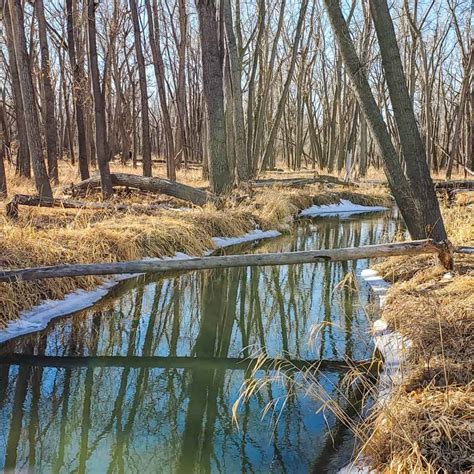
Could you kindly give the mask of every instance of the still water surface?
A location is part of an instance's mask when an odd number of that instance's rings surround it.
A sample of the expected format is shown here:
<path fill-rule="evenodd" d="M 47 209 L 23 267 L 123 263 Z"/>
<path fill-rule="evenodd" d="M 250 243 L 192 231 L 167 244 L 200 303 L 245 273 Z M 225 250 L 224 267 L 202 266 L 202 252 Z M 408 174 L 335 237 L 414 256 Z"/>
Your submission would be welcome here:
<path fill-rule="evenodd" d="M 273 382 L 239 408 L 237 428 L 230 415 L 245 379 L 251 376 L 246 364 L 238 363 L 233 358 L 253 357 L 258 353 L 273 358 L 286 357 L 297 360 L 369 358 L 374 350 L 368 333 L 370 322 L 364 309 L 369 297 L 364 286 L 357 292 L 338 284 L 349 271 L 357 274 L 368 265 L 367 259 L 353 262 L 324 263 L 262 268 L 242 268 L 196 272 L 173 277 L 129 281 L 93 308 L 53 322 L 44 332 L 8 342 L 0 348 L 0 467 L 7 471 L 47 473 L 54 472 L 198 473 L 332 472 L 350 457 L 352 443 L 329 412 L 318 412 L 319 402 L 305 394 L 304 386 L 287 398 L 290 383 Z M 290 251 L 355 246 L 388 241 L 399 228 L 399 222 L 387 213 L 346 219 L 322 218 L 297 222 L 291 234 L 252 247 L 255 252 Z M 327 369 L 318 373 L 319 384 L 344 406 L 344 397 L 337 387 L 344 373 Z M 7 364 L 1 354 L 24 354 L 21 364 Z M 262 413 L 268 402 L 274 402 L 274 410 L 262 418 Z M 272 370 L 259 370 L 256 377 L 272 376 Z M 295 370 L 289 376 L 296 380 L 302 374 Z M 328 433 L 332 429 L 335 444 Z"/>

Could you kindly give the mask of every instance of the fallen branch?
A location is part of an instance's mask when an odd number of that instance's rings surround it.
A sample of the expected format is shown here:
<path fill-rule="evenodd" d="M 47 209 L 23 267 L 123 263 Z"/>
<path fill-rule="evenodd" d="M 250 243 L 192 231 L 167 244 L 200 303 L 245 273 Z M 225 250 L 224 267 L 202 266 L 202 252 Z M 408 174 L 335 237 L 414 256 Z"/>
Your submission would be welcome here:
<path fill-rule="evenodd" d="M 335 184 L 345 186 L 354 184 L 342 181 L 335 177 L 323 175 L 318 175 L 320 176 L 309 178 L 295 178 L 273 179 L 260 179 L 253 182 L 254 187 L 280 186 L 291 187 L 298 187 L 313 184 L 319 183 L 328 184 Z"/>
<path fill-rule="evenodd" d="M 163 209 L 163 206 L 155 205 L 129 205 L 91 202 L 77 201 L 64 199 L 54 198 L 53 199 L 21 194 L 15 194 L 12 198 L 6 205 L 6 215 L 10 218 L 16 219 L 19 214 L 19 205 L 38 207 L 73 209 L 106 210 L 121 212 L 128 212 L 147 213 Z"/>
<path fill-rule="evenodd" d="M 214 194 L 180 183 L 161 178 L 153 177 L 144 177 L 137 175 L 121 173 L 114 173 L 110 175 L 114 187 L 118 186 L 137 189 L 141 191 L 145 191 L 158 194 L 163 194 L 187 201 L 200 206 L 210 202 L 216 202 L 217 198 Z M 92 189 L 100 187 L 100 176 L 95 176 L 73 185 L 69 188 L 74 196 L 81 192 L 86 192 Z"/>
<path fill-rule="evenodd" d="M 434 185 L 436 190 L 459 189 L 474 189 L 474 180 L 453 180 L 449 181 L 438 181 L 434 182 Z"/>
<path fill-rule="evenodd" d="M 358 247 L 311 251 L 257 254 L 199 257 L 180 260 L 167 259 L 145 260 L 112 263 L 59 265 L 55 266 L 0 271 L 0 282 L 11 282 L 17 280 L 23 280 L 27 281 L 51 278 L 74 277 L 93 275 L 133 274 L 142 273 L 174 271 L 183 271 L 250 266 L 264 266 L 315 263 L 323 261 L 342 261 L 366 258 L 406 255 L 415 255 L 427 253 L 439 254 L 440 258 L 446 253 L 445 245 L 436 243 L 431 239 L 396 243 L 362 246 Z"/>

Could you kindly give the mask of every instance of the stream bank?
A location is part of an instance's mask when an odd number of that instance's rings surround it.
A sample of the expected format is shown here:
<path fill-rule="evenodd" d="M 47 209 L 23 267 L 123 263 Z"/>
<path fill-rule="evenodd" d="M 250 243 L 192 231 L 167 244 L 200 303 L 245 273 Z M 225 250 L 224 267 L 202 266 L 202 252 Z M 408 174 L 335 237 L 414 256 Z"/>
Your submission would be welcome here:
<path fill-rule="evenodd" d="M 290 224 L 300 211 L 314 205 L 335 205 L 346 199 L 360 206 L 381 206 L 391 204 L 390 198 L 384 190 L 375 189 L 364 194 L 345 190 L 341 191 L 322 190 L 317 186 L 307 186 L 301 189 L 278 187 L 255 190 L 253 194 L 239 204 L 231 197 L 219 208 L 209 205 L 203 207 L 183 208 L 177 203 L 152 215 L 135 214 L 131 213 L 116 215 L 101 211 L 74 211 L 63 209 L 28 208 L 21 213 L 18 221 L 13 222 L 0 215 L 0 264 L 3 269 L 20 268 L 68 263 L 90 263 L 111 262 L 151 258 L 169 257 L 179 253 L 190 255 L 201 255 L 220 246 L 221 238 L 240 237 L 255 230 L 288 232 Z M 20 314 L 46 300 L 58 300 L 78 289 L 91 291 L 103 282 L 99 277 L 80 277 L 37 282 L 0 283 L 0 328 L 19 318 Z"/>
<path fill-rule="evenodd" d="M 340 442 L 353 444 L 354 438 L 338 436 L 335 447 L 330 433 L 337 425 L 337 419 L 317 401 L 307 396 L 306 388 L 294 389 L 282 383 L 270 383 L 261 394 L 244 405 L 237 415 L 240 431 L 232 423 L 231 408 L 250 374 L 237 364 L 230 368 L 214 364 L 212 359 L 259 357 L 311 360 L 365 360 L 373 354 L 373 345 L 369 333 L 370 323 L 365 312 L 368 293 L 364 288 L 359 294 L 351 285 L 338 285 L 347 273 L 357 275 L 369 264 L 365 260 L 258 268 L 236 268 L 132 280 L 93 308 L 52 321 L 44 331 L 10 341 L 1 347 L 6 354 L 24 354 L 28 363 L 12 364 L 8 356 L 0 367 L 5 395 L 0 414 L 5 431 L 1 445 L 9 449 L 0 453 L 0 465 L 13 468 L 34 458 L 37 469 L 47 471 L 51 465 L 86 465 L 89 470 L 118 463 L 150 473 L 157 463 L 174 472 L 265 470 L 301 472 L 321 471 L 349 460 L 335 454 Z M 399 230 L 399 221 L 390 215 L 368 215 L 318 218 L 298 220 L 288 233 L 256 244 L 252 252 L 274 252 L 358 246 L 391 240 Z M 341 387 L 346 373 L 332 370 L 321 370 L 313 373 L 330 396 L 344 408 L 347 402 Z M 91 365 L 52 367 L 40 366 L 43 357 L 90 358 Z M 138 357 L 170 358 L 174 361 L 170 368 L 137 367 Z M 200 367 L 176 367 L 180 360 L 188 360 L 189 356 L 201 358 Z M 260 418 L 269 402 L 276 409 L 275 416 Z M 295 382 L 304 376 L 304 372 L 291 370 L 287 373 Z M 105 366 L 111 357 L 119 357 L 121 366 Z M 262 368 L 255 376 L 264 378 L 272 369 Z M 358 421 L 361 414 L 350 405 L 351 416 Z M 245 249 L 236 248 L 227 250 L 239 253 Z M 126 366 L 127 357 L 132 365 Z"/>

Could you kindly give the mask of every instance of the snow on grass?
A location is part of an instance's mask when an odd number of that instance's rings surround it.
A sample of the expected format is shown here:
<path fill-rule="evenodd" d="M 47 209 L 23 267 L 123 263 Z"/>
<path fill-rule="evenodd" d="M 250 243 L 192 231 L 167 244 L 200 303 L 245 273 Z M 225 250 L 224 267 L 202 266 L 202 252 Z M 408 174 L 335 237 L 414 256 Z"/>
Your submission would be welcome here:
<path fill-rule="evenodd" d="M 4 329 L 0 330 L 0 344 L 17 337 L 40 331 L 46 328 L 50 321 L 56 318 L 65 316 L 91 307 L 98 302 L 110 292 L 110 290 L 120 282 L 127 279 L 137 277 L 138 275 L 123 274 L 108 279 L 103 283 L 91 291 L 81 290 L 77 290 L 67 295 L 61 300 L 46 300 L 39 305 L 29 310 L 22 312 L 18 319 L 11 321 Z M 255 241 L 279 236 L 281 233 L 275 230 L 265 231 L 257 230 L 253 230 L 239 237 L 217 237 L 213 238 L 215 249 L 223 248 L 247 242 Z M 181 252 L 177 252 L 173 257 L 165 257 L 162 259 L 171 260 L 180 260 L 192 258 L 193 257 Z M 204 254 L 209 255 L 214 251 L 210 250 Z M 154 260 L 161 260 L 158 258 L 151 258 Z"/>
<path fill-rule="evenodd" d="M 348 216 L 349 215 L 371 212 L 378 212 L 387 210 L 387 207 L 377 206 L 366 206 L 355 204 L 350 201 L 342 198 L 339 203 L 324 205 L 314 205 L 300 212 L 300 217 L 333 216 L 337 216 L 341 214 Z"/>

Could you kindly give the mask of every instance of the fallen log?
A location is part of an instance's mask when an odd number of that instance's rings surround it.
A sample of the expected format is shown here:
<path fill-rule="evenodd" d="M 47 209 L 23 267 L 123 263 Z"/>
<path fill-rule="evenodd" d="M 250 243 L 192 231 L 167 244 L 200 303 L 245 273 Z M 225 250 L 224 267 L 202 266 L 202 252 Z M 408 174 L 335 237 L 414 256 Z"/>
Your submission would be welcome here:
<path fill-rule="evenodd" d="M 149 213 L 155 211 L 164 209 L 164 206 L 156 205 L 129 205 L 78 201 L 66 199 L 54 198 L 43 198 L 35 196 L 20 194 L 16 194 L 12 198 L 6 205 L 6 216 L 14 219 L 18 218 L 19 212 L 19 205 L 38 207 L 73 209 L 106 210 L 121 212 L 126 212 Z"/>
<path fill-rule="evenodd" d="M 287 187 L 298 187 L 307 185 L 320 183 L 325 184 L 334 184 L 338 185 L 345 186 L 353 185 L 353 183 L 342 181 L 335 177 L 331 176 L 321 175 L 317 175 L 319 176 L 308 178 L 299 178 L 267 179 L 260 179 L 256 180 L 252 183 L 254 187 L 284 186 Z"/>
<path fill-rule="evenodd" d="M 474 189 L 474 180 L 451 180 L 449 181 L 435 181 L 434 184 L 436 190 L 459 189 Z"/>
<path fill-rule="evenodd" d="M 15 354 L 0 355 L 0 365 L 25 365 L 37 367 L 70 368 L 78 368 L 85 367 L 89 368 L 106 367 L 141 368 L 188 369 L 211 366 L 216 369 L 247 370 L 257 367 L 267 370 L 278 369 L 301 370 L 307 370 L 312 368 L 316 370 L 349 370 L 355 368 L 368 370 L 378 366 L 373 360 L 352 361 L 332 360 L 326 360 L 274 359 L 209 357 L 197 357 L 177 356 L 171 357 L 153 356 L 52 356 L 21 354 Z"/>
<path fill-rule="evenodd" d="M 0 282 L 10 282 L 18 280 L 28 281 L 51 278 L 74 277 L 90 275 L 102 275 L 150 273 L 173 271 L 184 271 L 223 268 L 251 266 L 263 266 L 286 265 L 308 263 L 315 263 L 323 261 L 343 261 L 379 257 L 384 257 L 404 255 L 415 255 L 427 253 L 439 254 L 440 258 L 446 253 L 446 246 L 429 239 L 396 243 L 372 245 L 348 248 L 309 251 L 257 254 L 230 255 L 202 257 L 176 260 L 170 259 L 143 260 L 111 263 L 87 264 L 71 264 L 0 271 Z"/>
<path fill-rule="evenodd" d="M 113 173 L 111 176 L 113 186 L 121 187 L 134 188 L 143 191 L 171 196 L 200 206 L 210 202 L 216 202 L 217 198 L 214 194 L 180 183 L 157 177 L 145 177 L 137 175 L 121 173 Z M 79 191 L 86 192 L 89 190 L 100 187 L 100 176 L 94 176 L 90 178 L 73 185 L 69 189 L 74 196 Z"/>

